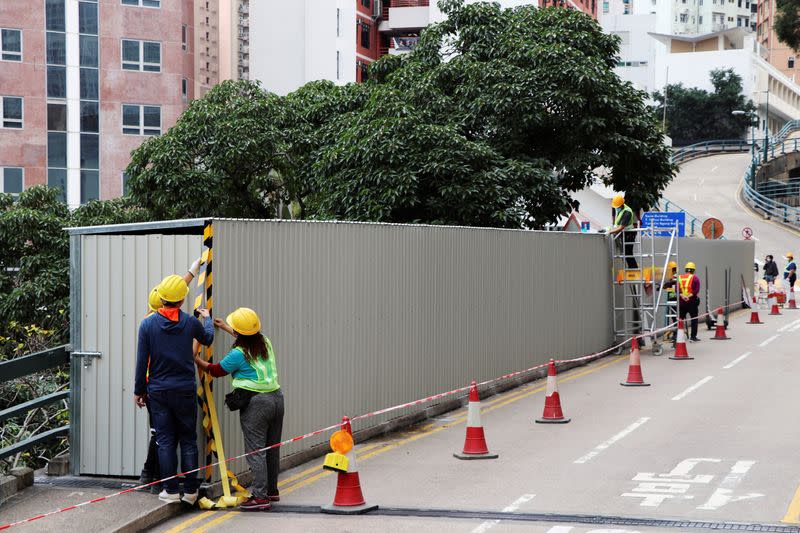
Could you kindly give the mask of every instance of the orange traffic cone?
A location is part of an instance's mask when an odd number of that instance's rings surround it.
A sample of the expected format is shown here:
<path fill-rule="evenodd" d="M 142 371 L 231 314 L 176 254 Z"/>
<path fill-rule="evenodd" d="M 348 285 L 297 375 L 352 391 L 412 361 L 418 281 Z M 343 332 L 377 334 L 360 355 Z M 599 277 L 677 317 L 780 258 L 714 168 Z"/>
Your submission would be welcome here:
<path fill-rule="evenodd" d="M 491 454 L 488 449 L 480 416 L 480 401 L 476 382 L 472 380 L 469 396 L 468 412 L 466 434 L 463 450 L 461 453 L 453 453 L 454 457 L 465 460 L 480 459 L 494 459 L 498 458 L 498 454 Z"/>
<path fill-rule="evenodd" d="M 794 288 L 792 285 L 789 289 L 788 298 L 788 305 L 787 309 L 798 309 L 797 305 L 796 305 Z"/>
<path fill-rule="evenodd" d="M 782 314 L 779 309 L 778 304 L 777 295 L 775 292 L 774 285 L 769 285 L 769 291 L 768 295 L 770 299 L 770 304 L 771 308 L 770 315 L 780 315 Z"/>
<path fill-rule="evenodd" d="M 556 423 L 560 424 L 567 423 L 571 420 L 564 417 L 560 401 L 560 396 L 558 390 L 556 366 L 552 358 L 549 363 L 547 379 L 545 403 L 542 417 L 534 421 L 537 423 Z"/>
<path fill-rule="evenodd" d="M 751 311 L 751 316 L 750 321 L 746 324 L 764 324 L 760 319 L 758 312 L 758 308 L 757 297 L 753 295 L 753 301 Z"/>
<path fill-rule="evenodd" d="M 675 353 L 670 359 L 679 360 L 690 360 L 695 358 L 689 357 L 686 345 L 686 337 L 685 333 L 683 320 L 679 318 L 678 323 L 678 328 L 676 340 Z"/>
<path fill-rule="evenodd" d="M 716 326 L 715 335 L 711 340 L 731 340 L 726 334 L 726 328 L 724 322 L 724 313 L 722 307 L 717 310 Z"/>
<path fill-rule="evenodd" d="M 627 381 L 620 384 L 623 386 L 650 386 L 650 384 L 644 382 L 640 361 L 640 352 L 637 338 L 633 337 L 631 341 L 631 347 L 629 367 Z"/>
<path fill-rule="evenodd" d="M 321 508 L 321 512 L 331 514 L 351 515 L 352 514 L 363 514 L 378 508 L 378 505 L 370 505 L 366 504 L 361 488 L 356 459 L 356 451 L 353 449 L 346 454 L 348 461 L 348 467 L 347 472 L 339 472 L 337 475 L 337 484 L 335 496 L 332 504 Z M 352 435 L 351 425 L 348 417 L 343 417 L 343 429 Z"/>

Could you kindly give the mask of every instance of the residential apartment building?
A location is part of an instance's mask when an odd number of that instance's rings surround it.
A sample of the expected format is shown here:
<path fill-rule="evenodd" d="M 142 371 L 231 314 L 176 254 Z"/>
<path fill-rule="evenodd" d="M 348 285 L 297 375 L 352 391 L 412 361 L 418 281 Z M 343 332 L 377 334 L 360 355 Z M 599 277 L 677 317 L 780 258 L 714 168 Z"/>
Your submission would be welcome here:
<path fill-rule="evenodd" d="M 798 67 L 800 67 L 797 63 L 798 53 L 779 40 L 773 28 L 775 18 L 776 0 L 761 0 L 758 4 L 757 10 L 756 33 L 758 42 L 766 51 L 768 61 L 776 68 L 793 81 L 798 82 Z"/>
<path fill-rule="evenodd" d="M 47 184 L 61 190 L 63 200 L 73 207 L 93 199 L 113 198 L 123 194 L 125 186 L 124 170 L 129 162 L 131 152 L 150 136 L 159 135 L 172 125 L 195 94 L 193 37 L 194 29 L 194 0 L 22 0 L 1 0 L 0 5 L 0 97 L 2 101 L 0 108 L 0 191 L 16 193 L 33 185 Z"/>

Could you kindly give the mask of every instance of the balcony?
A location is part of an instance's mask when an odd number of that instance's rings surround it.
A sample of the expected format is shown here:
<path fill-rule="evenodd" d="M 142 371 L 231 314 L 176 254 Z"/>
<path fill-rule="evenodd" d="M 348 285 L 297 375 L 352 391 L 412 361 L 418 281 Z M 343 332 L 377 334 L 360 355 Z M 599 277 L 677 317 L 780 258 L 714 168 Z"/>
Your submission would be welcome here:
<path fill-rule="evenodd" d="M 383 21 L 378 29 L 381 31 L 410 30 L 417 30 L 425 27 L 430 23 L 429 12 L 429 0 L 385 0 L 382 7 L 383 15 Z"/>
<path fill-rule="evenodd" d="M 408 53 L 415 48 L 419 41 L 419 36 L 404 36 L 402 37 L 392 37 L 389 41 L 389 45 L 388 54 L 393 55 L 399 55 Z"/>

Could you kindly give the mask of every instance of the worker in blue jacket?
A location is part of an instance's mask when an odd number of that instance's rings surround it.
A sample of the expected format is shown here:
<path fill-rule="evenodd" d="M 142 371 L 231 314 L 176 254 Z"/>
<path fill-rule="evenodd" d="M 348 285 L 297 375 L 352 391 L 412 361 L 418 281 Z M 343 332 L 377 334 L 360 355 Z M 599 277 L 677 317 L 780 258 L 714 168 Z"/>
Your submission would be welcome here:
<path fill-rule="evenodd" d="M 181 470 L 185 472 L 197 469 L 199 464 L 196 429 L 197 413 L 193 340 L 207 346 L 213 342 L 214 336 L 213 324 L 206 309 L 197 310 L 204 323 L 180 310 L 189 289 L 184 279 L 177 275 L 170 275 L 158 285 L 158 293 L 164 305 L 141 323 L 138 336 L 134 397 L 137 406 L 142 407 L 149 401 L 153 426 L 156 433 L 161 479 L 177 475 L 178 469 L 177 448 L 180 444 L 181 460 Z M 183 501 L 193 506 L 198 496 L 199 481 L 196 472 L 184 476 L 183 497 L 177 479 L 171 479 L 163 483 L 164 488 L 158 498 L 169 503 Z M 149 360 L 149 381 L 147 378 Z"/>

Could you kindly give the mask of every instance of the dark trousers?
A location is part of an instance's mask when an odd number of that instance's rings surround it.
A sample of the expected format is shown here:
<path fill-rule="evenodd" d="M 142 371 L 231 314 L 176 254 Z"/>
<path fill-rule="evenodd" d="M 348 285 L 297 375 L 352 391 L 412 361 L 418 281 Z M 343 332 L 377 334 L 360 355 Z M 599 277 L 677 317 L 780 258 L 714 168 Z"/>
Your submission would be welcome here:
<path fill-rule="evenodd" d="M 153 426 L 156 433 L 161 478 L 175 476 L 178 471 L 177 449 L 180 445 L 181 468 L 183 472 L 198 469 L 198 453 L 196 429 L 197 406 L 195 391 L 154 391 L 149 393 Z M 184 475 L 184 493 L 196 493 L 199 486 L 197 472 Z M 174 494 L 179 492 L 178 479 L 170 479 L 163 484 L 167 493 Z"/>
<path fill-rule="evenodd" d="M 678 319 L 684 319 L 688 314 L 691 318 L 691 327 L 690 338 L 697 338 L 698 328 L 699 298 L 693 297 L 688 302 L 681 299 L 679 299 L 678 314 Z"/>
<path fill-rule="evenodd" d="M 279 443 L 281 439 L 284 413 L 284 399 L 282 391 L 278 390 L 273 392 L 257 394 L 253 396 L 248 406 L 240 412 L 240 421 L 244 437 L 245 449 L 247 453 Z M 269 495 L 278 495 L 278 481 L 280 449 L 276 448 L 263 452 L 246 456 L 253 476 L 253 482 L 249 490 L 255 498 L 265 499 Z"/>
<path fill-rule="evenodd" d="M 160 471 L 159 466 L 157 441 L 153 424 L 149 398 L 146 404 L 148 415 L 148 423 L 150 427 L 150 438 L 147 456 L 143 468 L 143 473 L 145 473 L 152 477 L 158 475 Z"/>

